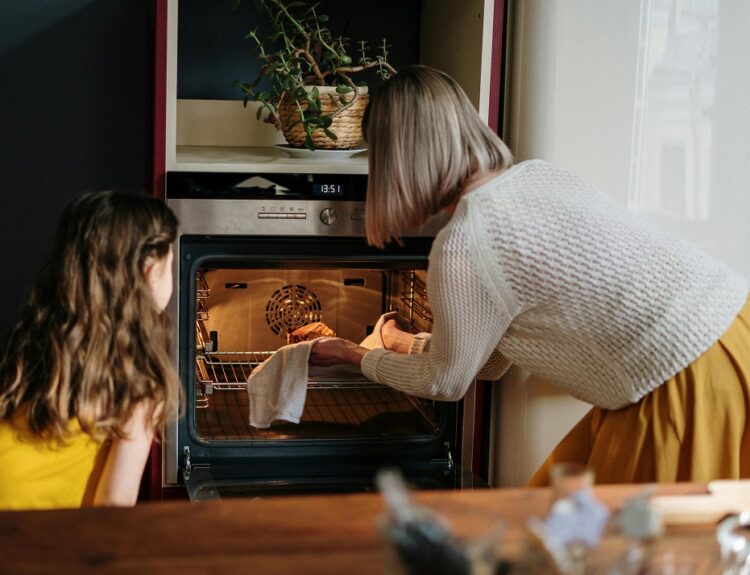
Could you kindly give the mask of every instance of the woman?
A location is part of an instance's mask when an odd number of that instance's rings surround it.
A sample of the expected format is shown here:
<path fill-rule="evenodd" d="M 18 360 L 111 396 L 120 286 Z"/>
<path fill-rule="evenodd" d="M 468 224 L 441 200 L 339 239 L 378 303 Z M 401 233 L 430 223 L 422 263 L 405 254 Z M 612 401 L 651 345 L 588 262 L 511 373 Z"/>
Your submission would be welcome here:
<path fill-rule="evenodd" d="M 168 350 L 170 326 L 164 311 L 172 292 L 172 244 L 176 238 L 177 218 L 161 201 L 146 196 L 105 192 L 82 195 L 67 207 L 59 222 L 55 246 L 50 261 L 40 274 L 18 325 L 10 335 L 0 365 L 0 509 L 78 507 L 82 505 L 132 505 L 136 503 L 141 477 L 156 428 L 175 407 L 181 392 Z"/>
<path fill-rule="evenodd" d="M 382 326 L 385 349 L 368 350 L 340 339 L 321 339 L 313 346 L 311 362 L 356 364 L 371 379 L 416 396 L 446 400 L 461 399 L 474 378 L 498 379 L 513 362 L 595 406 L 558 446 L 530 484 L 545 484 L 549 466 L 558 461 L 577 461 L 592 467 L 601 483 L 696 480 L 750 476 L 750 308 L 747 283 L 739 274 L 680 240 L 646 227 L 584 180 L 540 160 L 514 164 L 506 145 L 484 124 L 457 83 L 442 72 L 416 65 L 403 71 L 382 85 L 372 103 L 367 131 L 370 175 L 366 212 L 367 241 L 380 247 L 444 209 L 453 216 L 434 241 L 429 262 L 428 287 L 434 319 L 432 336 L 400 332 L 392 320 Z"/>

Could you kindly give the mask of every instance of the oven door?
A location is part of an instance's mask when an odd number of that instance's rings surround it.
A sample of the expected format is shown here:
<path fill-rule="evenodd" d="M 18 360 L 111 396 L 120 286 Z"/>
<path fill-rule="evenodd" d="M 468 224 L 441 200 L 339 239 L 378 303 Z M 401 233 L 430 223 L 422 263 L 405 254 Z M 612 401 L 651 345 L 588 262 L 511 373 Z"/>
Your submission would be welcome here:
<path fill-rule="evenodd" d="M 319 461 L 304 461 L 284 462 L 265 460 L 242 461 L 194 465 L 184 481 L 190 501 L 195 502 L 238 497 L 263 497 L 281 495 L 324 494 L 369 492 L 375 490 L 374 477 L 379 470 L 387 468 L 398 468 L 413 489 L 441 489 L 463 487 L 487 487 L 477 478 L 468 473 L 470 482 L 462 482 L 461 473 L 458 467 L 447 468 L 443 459 L 421 465 L 410 462 L 399 463 L 386 458 L 379 467 L 373 460 L 357 462 L 355 458 L 345 460 L 326 459 Z"/>
<path fill-rule="evenodd" d="M 403 245 L 381 250 L 368 247 L 363 238 L 295 237 L 228 237 L 182 236 L 179 248 L 179 366 L 187 406 L 177 428 L 179 473 L 193 500 L 233 496 L 255 496 L 276 493 L 349 492 L 370 490 L 377 469 L 398 466 L 413 485 L 426 488 L 452 488 L 463 482 L 460 468 L 463 404 L 418 399 L 368 380 L 351 369 L 316 374 L 311 368 L 305 408 L 300 424 L 278 421 L 268 429 L 255 429 L 248 424 L 247 377 L 252 369 L 286 343 L 284 329 L 322 320 L 340 336 L 355 341 L 365 338 L 382 312 L 396 310 L 410 321 L 416 331 L 429 331 L 431 317 L 424 281 L 431 238 L 408 238 Z"/>

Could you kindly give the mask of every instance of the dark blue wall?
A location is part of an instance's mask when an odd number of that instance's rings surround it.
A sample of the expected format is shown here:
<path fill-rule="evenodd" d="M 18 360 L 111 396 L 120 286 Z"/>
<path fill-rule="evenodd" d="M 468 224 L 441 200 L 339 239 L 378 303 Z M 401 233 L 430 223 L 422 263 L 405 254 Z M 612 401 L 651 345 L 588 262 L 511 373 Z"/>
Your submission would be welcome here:
<path fill-rule="evenodd" d="M 115 188 L 144 190 L 147 183 L 151 130 L 153 2 L 145 0 L 1 0 L 0 11 L 0 192 L 3 220 L 0 230 L 0 267 L 2 274 L 0 316 L 0 331 L 4 332 L 14 323 L 36 273 L 45 258 L 58 214 L 69 200 L 82 191 Z"/>
<path fill-rule="evenodd" d="M 250 82 L 255 78 L 260 67 L 253 39 L 243 39 L 249 31 L 258 28 L 262 31 L 267 24 L 255 7 L 254 0 L 242 0 L 236 10 L 232 9 L 233 0 L 180 0 L 178 46 L 178 97 L 188 99 L 242 100 L 244 95 L 241 90 L 233 86 L 235 80 Z M 359 0 L 315 0 L 319 4 L 318 12 L 329 16 L 328 26 L 333 33 L 350 39 L 352 57 L 356 60 L 358 41 L 365 40 L 371 48 L 370 56 L 375 56 L 381 40 L 384 36 L 391 45 L 389 59 L 397 69 L 419 61 L 419 37 L 421 0 L 379 0 L 375 2 L 363 2 Z M 364 80 L 371 88 L 376 88 L 379 82 L 374 73 L 355 76 L 356 81 Z M 308 0 L 307 5 L 313 5 L 313 0 Z"/>

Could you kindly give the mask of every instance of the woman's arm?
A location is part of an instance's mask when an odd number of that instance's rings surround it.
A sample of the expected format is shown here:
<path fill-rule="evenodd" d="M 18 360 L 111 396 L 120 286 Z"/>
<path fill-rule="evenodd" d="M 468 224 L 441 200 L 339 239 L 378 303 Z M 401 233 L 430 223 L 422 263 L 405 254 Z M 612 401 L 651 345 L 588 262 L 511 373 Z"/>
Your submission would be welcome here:
<path fill-rule="evenodd" d="M 441 235 L 433 246 L 427 282 L 434 322 L 432 335 L 400 333 L 395 324 L 387 320 L 380 331 L 385 348 L 368 349 L 338 338 L 317 340 L 311 351 L 311 364 L 323 365 L 349 363 L 359 366 L 368 378 L 415 396 L 444 400 L 456 400 L 461 398 L 475 378 L 498 379 L 511 364 L 496 348 L 518 310 L 515 295 L 507 291 L 504 281 L 494 282 L 486 271 L 480 258 L 470 250 L 466 237 L 459 232 L 447 237 Z"/>
<path fill-rule="evenodd" d="M 142 476 L 154 436 L 154 429 L 148 402 L 141 402 L 134 410 L 130 418 L 125 425 L 126 438 L 113 438 L 108 454 L 95 494 L 94 505 L 101 506 L 132 506 L 136 503 Z"/>
<path fill-rule="evenodd" d="M 380 349 L 369 351 L 361 360 L 362 371 L 371 379 L 416 396 L 445 400 L 456 400 L 462 397 L 474 379 L 493 357 L 491 375 L 495 376 L 503 369 L 496 362 L 497 356 L 493 356 L 499 342 L 518 310 L 513 294 L 504 292 L 502 288 L 489 280 L 480 260 L 472 254 L 465 236 L 459 232 L 448 236 L 439 236 L 431 254 L 427 285 L 434 321 L 427 353 L 402 354 Z"/>
<path fill-rule="evenodd" d="M 392 333 L 386 335 L 387 330 L 397 331 L 398 327 L 386 325 L 383 326 L 383 341 L 393 341 L 393 345 L 386 345 L 386 349 L 390 349 L 402 353 L 428 353 L 430 348 L 431 338 L 431 333 L 407 334 L 401 335 Z M 494 381 L 502 377 L 512 364 L 498 349 L 492 351 L 489 359 L 476 375 L 476 378 L 485 380 Z"/>
<path fill-rule="evenodd" d="M 380 347 L 400 353 L 409 353 L 414 339 L 414 334 L 403 330 L 409 325 L 405 321 L 399 318 L 396 312 L 388 312 L 379 318 L 372 333 L 359 345 L 351 341 L 340 338 L 331 338 L 325 337 L 317 339 L 311 349 L 310 358 L 310 365 L 325 366 L 343 364 L 350 364 L 360 367 L 362 359 L 369 350 Z"/>

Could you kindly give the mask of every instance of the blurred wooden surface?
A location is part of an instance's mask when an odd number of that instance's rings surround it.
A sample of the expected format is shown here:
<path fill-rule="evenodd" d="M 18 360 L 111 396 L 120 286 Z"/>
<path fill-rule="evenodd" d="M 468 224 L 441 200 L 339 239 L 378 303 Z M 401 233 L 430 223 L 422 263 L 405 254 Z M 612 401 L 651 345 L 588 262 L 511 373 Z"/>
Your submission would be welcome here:
<path fill-rule="evenodd" d="M 209 574 L 378 574 L 382 574 L 382 548 L 377 525 L 384 506 L 378 494 L 342 495 L 240 499 L 192 504 L 185 502 L 148 503 L 129 509 L 94 509 L 0 513 L 0 574 L 132 574 L 157 573 L 162 575 Z M 547 490 L 489 489 L 468 491 L 417 492 L 415 499 L 448 517 L 457 535 L 467 537 L 480 534 L 501 519 L 507 527 L 503 545 L 511 555 L 519 551 L 523 537 L 523 525 L 530 515 L 542 516 L 548 508 L 551 493 Z M 712 524 L 672 527 L 658 545 L 681 554 L 698 554 L 706 564 L 717 562 L 718 555 Z M 602 486 L 595 489 L 596 496 L 616 511 L 626 498 L 640 492 L 641 486 Z M 607 563 L 624 550 L 625 542 L 616 537 L 607 537 L 592 560 Z M 706 494 L 705 485 L 680 484 L 658 487 L 658 494 Z"/>

